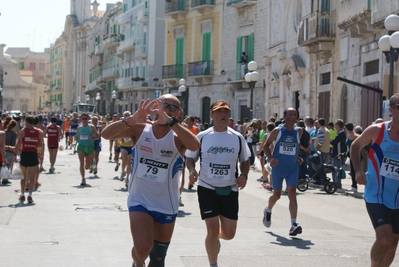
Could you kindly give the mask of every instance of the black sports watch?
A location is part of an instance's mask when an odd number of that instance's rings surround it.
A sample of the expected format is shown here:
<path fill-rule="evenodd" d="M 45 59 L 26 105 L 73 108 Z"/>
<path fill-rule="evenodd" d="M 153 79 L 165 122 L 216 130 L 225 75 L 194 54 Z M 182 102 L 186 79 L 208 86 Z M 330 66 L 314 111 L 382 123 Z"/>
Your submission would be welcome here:
<path fill-rule="evenodd" d="M 167 120 L 167 124 L 169 127 L 173 127 L 173 125 L 175 125 L 178 121 L 179 120 L 175 117 L 169 117 L 168 122 Z"/>

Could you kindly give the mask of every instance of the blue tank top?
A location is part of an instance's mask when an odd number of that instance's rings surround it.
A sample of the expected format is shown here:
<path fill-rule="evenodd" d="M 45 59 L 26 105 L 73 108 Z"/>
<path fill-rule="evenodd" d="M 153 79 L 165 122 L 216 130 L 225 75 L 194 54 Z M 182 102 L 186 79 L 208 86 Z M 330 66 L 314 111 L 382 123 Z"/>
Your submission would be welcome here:
<path fill-rule="evenodd" d="M 279 165 L 273 168 L 282 168 L 286 171 L 294 170 L 298 168 L 298 162 L 297 164 L 299 144 L 300 140 L 299 135 L 298 128 L 295 126 L 293 130 L 288 130 L 283 126 L 282 126 L 276 138 L 272 157 L 275 158 L 279 161 Z"/>
<path fill-rule="evenodd" d="M 101 142 L 101 136 L 100 134 L 99 138 L 94 140 L 94 146 L 98 146 Z M 98 133 L 100 133 L 100 128 L 97 124 L 96 128 Z"/>
<path fill-rule="evenodd" d="M 369 150 L 368 155 L 368 167 L 366 177 L 367 182 L 365 187 L 364 196 L 365 201 L 369 203 L 377 203 L 382 204 L 391 209 L 399 209 L 399 142 L 392 141 L 388 133 L 388 126 L 390 122 L 382 123 L 380 132 L 378 137 Z"/>

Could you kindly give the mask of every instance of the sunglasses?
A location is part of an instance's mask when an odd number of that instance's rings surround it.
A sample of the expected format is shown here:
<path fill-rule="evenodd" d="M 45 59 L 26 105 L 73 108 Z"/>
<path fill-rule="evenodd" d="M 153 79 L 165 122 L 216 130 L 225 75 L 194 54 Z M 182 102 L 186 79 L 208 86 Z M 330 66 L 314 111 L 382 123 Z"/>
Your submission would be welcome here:
<path fill-rule="evenodd" d="M 392 105 L 391 108 L 395 109 L 395 106 L 397 110 L 398 109 L 399 111 L 399 104 L 395 104 L 397 105 Z"/>
<path fill-rule="evenodd" d="M 81 120 L 88 120 L 88 118 L 81 118 Z"/>
<path fill-rule="evenodd" d="M 172 112 L 177 112 L 179 109 L 180 108 L 174 105 L 168 104 L 167 102 L 163 101 L 162 104 L 164 109 L 168 109 Z"/>

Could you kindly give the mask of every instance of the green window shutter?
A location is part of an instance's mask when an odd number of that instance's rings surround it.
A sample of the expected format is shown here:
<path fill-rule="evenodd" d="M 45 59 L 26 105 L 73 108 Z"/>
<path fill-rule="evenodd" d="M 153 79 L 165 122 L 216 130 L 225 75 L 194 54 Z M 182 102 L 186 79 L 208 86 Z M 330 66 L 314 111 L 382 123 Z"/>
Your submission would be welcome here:
<path fill-rule="evenodd" d="M 184 38 L 176 38 L 175 43 L 175 61 L 176 69 L 175 78 L 183 78 L 183 71 L 184 53 Z"/>
<path fill-rule="evenodd" d="M 107 92 L 111 92 L 112 83 L 113 82 L 109 81 L 107 83 Z"/>
<path fill-rule="evenodd" d="M 242 50 L 242 37 L 238 37 L 237 39 L 236 48 L 236 61 L 237 63 L 241 61 L 241 55 L 243 51 Z"/>
<path fill-rule="evenodd" d="M 140 67 L 136 66 L 136 77 L 139 77 L 139 68 Z"/>
<path fill-rule="evenodd" d="M 144 32 L 143 35 L 143 43 L 145 46 L 146 43 L 146 39 L 148 38 L 146 38 L 147 36 L 147 32 Z"/>
<path fill-rule="evenodd" d="M 211 32 L 207 32 L 202 35 L 202 59 L 203 61 L 207 61 L 211 60 Z"/>
<path fill-rule="evenodd" d="M 22 71 L 24 68 L 24 62 L 20 62 L 19 65 L 19 67 Z"/>
<path fill-rule="evenodd" d="M 132 6 L 133 8 L 136 4 L 136 1 L 134 0 L 132 0 Z"/>
<path fill-rule="evenodd" d="M 145 78 L 146 76 L 146 68 L 144 65 L 142 68 L 142 78 Z"/>
<path fill-rule="evenodd" d="M 248 62 L 253 60 L 254 58 L 254 34 L 253 36 L 252 34 L 248 36 Z"/>
<path fill-rule="evenodd" d="M 322 0 L 321 3 L 321 11 L 324 12 L 329 12 L 330 10 L 330 0 Z"/>
<path fill-rule="evenodd" d="M 178 10 L 181 11 L 185 11 L 185 0 L 178 0 Z"/>

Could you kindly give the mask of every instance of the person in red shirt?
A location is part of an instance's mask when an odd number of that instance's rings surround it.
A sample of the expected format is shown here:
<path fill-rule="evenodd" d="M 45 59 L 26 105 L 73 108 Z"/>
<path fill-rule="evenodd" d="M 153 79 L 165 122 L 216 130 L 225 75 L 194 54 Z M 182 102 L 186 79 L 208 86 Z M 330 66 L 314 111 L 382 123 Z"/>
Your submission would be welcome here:
<path fill-rule="evenodd" d="M 51 124 L 46 127 L 44 133 L 47 138 L 47 144 L 49 153 L 50 169 L 49 168 L 50 173 L 53 173 L 55 169 L 54 166 L 56 160 L 59 144 L 59 140 L 63 138 L 62 130 L 61 127 L 56 124 L 57 122 L 57 118 L 53 116 L 50 120 Z"/>
<path fill-rule="evenodd" d="M 44 135 L 42 130 L 34 127 L 35 120 L 35 116 L 27 116 L 25 119 L 25 127 L 19 132 L 15 148 L 15 152 L 14 161 L 17 162 L 17 156 L 20 152 L 20 166 L 24 177 L 21 181 L 21 194 L 19 198 L 20 201 L 25 201 L 24 191 L 25 189 L 26 183 L 28 183 L 28 188 L 29 194 L 28 199 L 28 203 L 33 203 L 32 194 L 35 184 L 35 174 L 38 170 L 39 160 L 38 149 L 39 147 L 42 154 L 44 150 L 44 143 L 43 139 Z"/>

